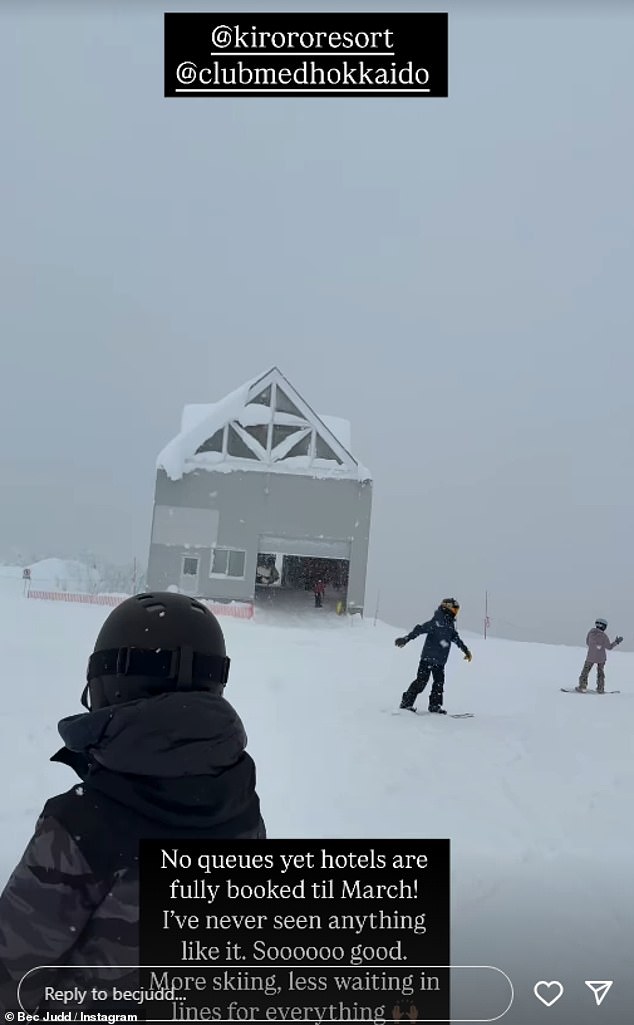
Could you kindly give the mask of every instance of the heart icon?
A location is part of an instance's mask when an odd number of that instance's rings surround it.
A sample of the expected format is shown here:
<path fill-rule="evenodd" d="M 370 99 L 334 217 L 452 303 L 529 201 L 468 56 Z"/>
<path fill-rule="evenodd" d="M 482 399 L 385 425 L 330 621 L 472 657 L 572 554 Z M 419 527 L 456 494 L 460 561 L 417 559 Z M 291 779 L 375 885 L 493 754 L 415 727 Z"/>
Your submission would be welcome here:
<path fill-rule="evenodd" d="M 563 994 L 564 988 L 562 984 L 558 981 L 553 981 L 547 982 L 542 980 L 534 985 L 534 995 L 547 1007 L 552 1007 Z"/>

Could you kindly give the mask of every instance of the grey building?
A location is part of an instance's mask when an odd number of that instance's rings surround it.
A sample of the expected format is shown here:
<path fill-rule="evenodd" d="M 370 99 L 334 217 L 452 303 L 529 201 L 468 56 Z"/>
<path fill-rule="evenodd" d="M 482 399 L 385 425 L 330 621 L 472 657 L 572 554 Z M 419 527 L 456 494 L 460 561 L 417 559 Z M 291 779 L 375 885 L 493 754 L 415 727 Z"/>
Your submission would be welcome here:
<path fill-rule="evenodd" d="M 212 405 L 185 406 L 179 434 L 171 440 L 158 457 L 148 570 L 148 589 L 178 588 L 181 592 L 218 601 L 276 601 L 282 604 L 313 603 L 313 586 L 318 579 L 327 584 L 323 604 L 363 614 L 372 500 L 372 475 L 352 456 L 349 424 L 346 420 L 317 415 L 276 366 Z"/>

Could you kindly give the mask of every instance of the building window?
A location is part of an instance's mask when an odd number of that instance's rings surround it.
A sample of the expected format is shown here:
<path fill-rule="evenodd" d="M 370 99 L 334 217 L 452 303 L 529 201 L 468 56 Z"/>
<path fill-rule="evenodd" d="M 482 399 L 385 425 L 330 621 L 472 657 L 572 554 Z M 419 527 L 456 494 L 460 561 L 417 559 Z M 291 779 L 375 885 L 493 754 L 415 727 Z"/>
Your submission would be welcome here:
<path fill-rule="evenodd" d="M 302 420 L 306 420 L 304 416 L 296 406 L 289 398 L 279 385 L 276 388 L 275 409 L 280 412 L 292 415 Z"/>
<path fill-rule="evenodd" d="M 297 426 L 279 425 L 273 425 L 272 449 L 275 449 L 293 434 L 299 434 Z"/>
<path fill-rule="evenodd" d="M 196 454 L 200 454 L 206 452 L 222 452 L 223 446 L 223 442 L 224 428 L 222 428 L 200 445 L 196 451 Z"/>
<path fill-rule="evenodd" d="M 246 551 L 215 547 L 217 548 L 212 549 L 211 560 L 210 576 L 221 576 L 233 578 L 243 579 L 245 574 Z"/>
<path fill-rule="evenodd" d="M 265 389 L 252 399 L 251 398 L 250 403 L 254 403 L 267 406 L 270 406 L 272 389 L 272 385 L 268 385 Z"/>
<path fill-rule="evenodd" d="M 229 425 L 228 431 L 227 452 L 230 456 L 246 459 L 257 460 L 258 456 L 247 445 L 238 434 L 233 426 Z"/>
<path fill-rule="evenodd" d="M 282 458 L 286 459 L 298 457 L 308 457 L 310 453 L 311 434 L 307 433 L 305 437 L 294 445 Z"/>
<path fill-rule="evenodd" d="M 319 434 L 316 434 L 315 445 L 315 458 L 334 461 L 341 465 L 342 465 L 342 461 L 335 453 Z"/>
<path fill-rule="evenodd" d="M 240 424 L 247 433 L 256 440 L 261 447 L 266 451 L 267 447 L 268 433 L 268 424 L 261 424 L 244 427 L 242 424 Z"/>

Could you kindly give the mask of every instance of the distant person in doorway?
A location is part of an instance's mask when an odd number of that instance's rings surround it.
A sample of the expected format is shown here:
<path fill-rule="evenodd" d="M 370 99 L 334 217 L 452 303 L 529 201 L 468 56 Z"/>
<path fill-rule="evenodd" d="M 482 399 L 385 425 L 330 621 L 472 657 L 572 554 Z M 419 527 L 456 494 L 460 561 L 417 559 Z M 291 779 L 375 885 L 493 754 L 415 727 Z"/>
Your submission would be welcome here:
<path fill-rule="evenodd" d="M 314 596 L 315 600 L 315 607 L 319 608 L 323 606 L 323 599 L 325 592 L 326 586 L 323 580 L 319 579 L 315 583 L 313 589 Z"/>
<path fill-rule="evenodd" d="M 267 586 L 271 586 L 278 582 L 280 578 L 279 573 L 274 563 L 265 563 L 258 565 L 256 572 L 256 584 Z"/>
<path fill-rule="evenodd" d="M 624 639 L 619 635 L 611 643 L 606 633 L 608 623 L 605 619 L 596 619 L 594 628 L 589 631 L 586 638 L 586 643 L 588 651 L 579 679 L 578 685 L 575 689 L 580 692 L 586 692 L 588 685 L 589 675 L 593 667 L 596 666 L 597 676 L 597 693 L 605 693 L 605 665 L 607 658 L 607 651 L 616 648 Z"/>
<path fill-rule="evenodd" d="M 261 564 L 257 566 L 256 575 L 256 584 L 261 585 L 271 585 L 271 567 L 265 564 Z"/>
<path fill-rule="evenodd" d="M 423 692 L 432 675 L 433 681 L 429 698 L 428 709 L 431 713 L 447 714 L 442 707 L 445 678 L 445 668 L 452 642 L 463 651 L 465 659 L 470 662 L 473 656 L 460 637 L 455 627 L 455 622 L 460 606 L 454 598 L 443 600 L 430 620 L 414 627 L 408 635 L 395 639 L 396 647 L 403 647 L 410 641 L 422 634 L 428 635 L 422 651 L 416 678 L 402 696 L 400 708 L 413 711 L 416 698 Z"/>

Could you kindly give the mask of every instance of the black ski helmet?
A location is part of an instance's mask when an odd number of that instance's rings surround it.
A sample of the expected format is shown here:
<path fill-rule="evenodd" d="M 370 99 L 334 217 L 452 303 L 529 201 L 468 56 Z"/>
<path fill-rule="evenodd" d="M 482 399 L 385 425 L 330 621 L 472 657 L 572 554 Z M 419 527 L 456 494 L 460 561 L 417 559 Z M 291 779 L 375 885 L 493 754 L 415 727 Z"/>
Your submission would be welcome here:
<path fill-rule="evenodd" d="M 224 635 L 216 617 L 204 604 L 189 596 L 170 592 L 154 592 L 136 595 L 125 600 L 110 613 L 99 632 L 87 669 L 87 683 L 82 696 L 82 702 L 86 708 L 96 709 L 176 690 L 204 690 L 221 695 L 228 679 L 230 660 L 226 655 Z"/>

